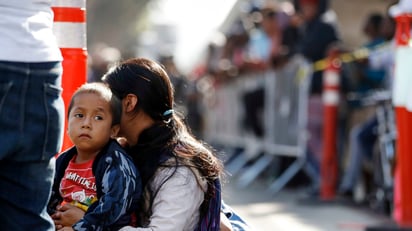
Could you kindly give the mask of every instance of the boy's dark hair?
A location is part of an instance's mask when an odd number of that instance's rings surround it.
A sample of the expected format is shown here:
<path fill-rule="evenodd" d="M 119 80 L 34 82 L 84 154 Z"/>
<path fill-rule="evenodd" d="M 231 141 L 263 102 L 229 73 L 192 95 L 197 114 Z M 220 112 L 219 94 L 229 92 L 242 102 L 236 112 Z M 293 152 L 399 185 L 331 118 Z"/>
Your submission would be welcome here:
<path fill-rule="evenodd" d="M 86 83 L 79 87 L 74 93 L 70 101 L 68 108 L 67 117 L 68 117 L 72 109 L 74 100 L 79 94 L 87 93 L 91 93 L 96 94 L 102 97 L 108 102 L 110 103 L 110 107 L 113 119 L 112 121 L 112 125 L 115 125 L 120 123 L 121 113 L 122 111 L 121 100 L 117 97 L 111 92 L 110 88 L 104 84 L 99 82 L 94 82 L 92 83 Z"/>

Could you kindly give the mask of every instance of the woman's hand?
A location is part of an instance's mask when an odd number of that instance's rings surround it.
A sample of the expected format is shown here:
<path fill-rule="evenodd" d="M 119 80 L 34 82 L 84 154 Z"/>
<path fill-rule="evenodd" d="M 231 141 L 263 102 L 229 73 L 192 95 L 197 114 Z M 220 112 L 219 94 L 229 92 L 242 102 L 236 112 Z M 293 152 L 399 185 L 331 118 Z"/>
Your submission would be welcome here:
<path fill-rule="evenodd" d="M 55 224 L 56 228 L 56 230 L 60 231 L 61 230 L 68 230 L 67 228 L 72 226 L 82 218 L 83 218 L 85 212 L 79 208 L 75 206 L 68 203 L 67 203 L 62 206 L 58 206 L 56 212 L 51 216 Z"/>
<path fill-rule="evenodd" d="M 127 139 L 124 137 L 117 137 L 116 139 L 119 144 L 124 148 L 128 146 Z"/>
<path fill-rule="evenodd" d="M 68 226 L 64 227 L 60 229 L 56 230 L 59 231 L 74 231 L 72 227 L 66 227 Z"/>

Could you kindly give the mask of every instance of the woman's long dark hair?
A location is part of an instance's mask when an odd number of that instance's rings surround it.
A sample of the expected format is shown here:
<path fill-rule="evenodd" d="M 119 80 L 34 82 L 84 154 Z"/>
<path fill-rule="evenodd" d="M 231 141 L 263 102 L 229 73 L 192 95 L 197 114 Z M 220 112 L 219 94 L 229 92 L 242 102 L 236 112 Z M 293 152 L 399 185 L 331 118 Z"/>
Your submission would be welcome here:
<path fill-rule="evenodd" d="M 129 94 L 133 94 L 137 96 L 138 102 L 134 110 L 136 114 L 141 110 L 150 116 L 155 122 L 154 126 L 142 132 L 139 137 L 138 144 L 131 148 L 130 153 L 135 160 L 141 174 L 143 182 L 143 186 L 147 186 L 148 182 L 156 170 L 166 159 L 175 158 L 175 167 L 182 165 L 197 169 L 200 173 L 208 182 L 209 187 L 213 185 L 213 181 L 219 178 L 223 171 L 223 165 L 219 159 L 215 156 L 211 148 L 204 143 L 196 139 L 191 133 L 176 112 L 171 111 L 174 107 L 174 97 L 172 84 L 165 70 L 157 63 L 151 60 L 143 58 L 132 58 L 121 63 L 111 70 L 103 77 L 103 81 L 108 84 L 114 95 L 121 99 Z M 156 195 L 158 190 L 152 191 L 149 189 L 151 196 L 151 201 Z"/>

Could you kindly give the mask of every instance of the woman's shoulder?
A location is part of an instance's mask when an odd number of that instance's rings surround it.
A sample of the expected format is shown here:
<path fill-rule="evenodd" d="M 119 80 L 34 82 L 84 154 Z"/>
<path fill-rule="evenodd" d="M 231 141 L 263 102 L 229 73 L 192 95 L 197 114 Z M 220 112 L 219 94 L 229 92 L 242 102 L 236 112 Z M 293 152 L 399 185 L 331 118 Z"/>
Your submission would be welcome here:
<path fill-rule="evenodd" d="M 207 187 L 207 182 L 205 178 L 201 174 L 198 169 L 189 166 L 178 162 L 177 167 L 174 163 L 176 162 L 173 160 L 169 160 L 156 171 L 153 181 L 154 184 L 158 184 L 167 178 L 167 179 L 171 180 L 175 183 L 180 184 L 193 184 L 191 185 L 197 184 L 201 187 L 202 191 L 206 191 Z"/>

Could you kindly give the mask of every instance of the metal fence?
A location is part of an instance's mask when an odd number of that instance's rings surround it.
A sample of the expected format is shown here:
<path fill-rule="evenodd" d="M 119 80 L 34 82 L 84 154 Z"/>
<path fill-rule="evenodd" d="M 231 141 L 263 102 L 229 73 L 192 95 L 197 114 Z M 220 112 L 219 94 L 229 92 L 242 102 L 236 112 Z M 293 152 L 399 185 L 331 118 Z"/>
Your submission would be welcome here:
<path fill-rule="evenodd" d="M 311 65 L 299 56 L 295 56 L 283 68 L 256 74 L 243 75 L 230 82 L 216 86 L 214 90 L 215 103 L 206 107 L 206 114 L 205 139 L 212 144 L 224 147 L 225 152 L 234 156 L 226 167 L 230 174 L 238 176 L 237 181 L 238 187 L 246 187 L 268 167 L 272 167 L 276 156 L 287 156 L 295 158 L 294 162 L 277 175 L 276 179 L 268 186 L 269 190 L 274 193 L 282 189 L 287 182 L 303 167 L 306 161 L 306 143 L 307 133 L 306 129 L 307 119 L 307 109 L 308 91 L 311 73 Z M 257 137 L 246 130 L 243 120 L 245 111 L 241 100 L 244 93 L 260 85 L 264 85 L 264 106 L 262 115 L 264 131 L 264 137 Z"/>

